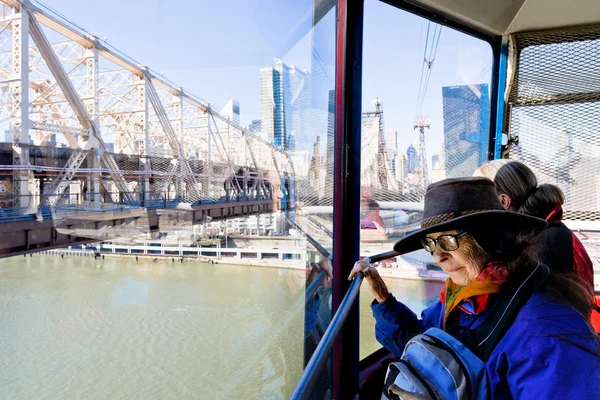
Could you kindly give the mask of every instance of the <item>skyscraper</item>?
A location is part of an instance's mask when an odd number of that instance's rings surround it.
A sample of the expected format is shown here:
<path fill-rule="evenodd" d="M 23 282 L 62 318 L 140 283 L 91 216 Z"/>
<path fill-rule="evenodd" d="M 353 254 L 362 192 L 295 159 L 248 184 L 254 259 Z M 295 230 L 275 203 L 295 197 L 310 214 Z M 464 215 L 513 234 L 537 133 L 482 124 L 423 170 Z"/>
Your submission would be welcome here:
<path fill-rule="evenodd" d="M 415 169 L 420 167 L 419 166 L 419 157 L 416 150 L 412 144 L 408 147 L 406 154 L 407 154 L 408 162 L 408 173 L 415 173 Z"/>
<path fill-rule="evenodd" d="M 402 153 L 397 153 L 395 157 L 394 168 L 395 166 L 395 171 L 394 171 L 396 179 L 400 184 L 400 188 L 402 185 L 406 179 L 408 172 L 408 159 L 406 154 Z"/>
<path fill-rule="evenodd" d="M 439 181 L 445 178 L 445 171 L 442 158 L 440 155 L 433 155 L 432 158 L 431 182 L 432 183 Z"/>
<path fill-rule="evenodd" d="M 240 122 L 240 106 L 238 101 L 231 99 L 230 99 L 223 108 L 220 113 L 226 117 L 227 117 L 233 122 L 237 124 L 241 123 Z"/>
<path fill-rule="evenodd" d="M 260 120 L 252 120 L 251 123 L 248 128 L 248 131 L 252 133 L 257 133 L 261 132 L 262 128 L 262 121 Z"/>
<path fill-rule="evenodd" d="M 480 163 L 484 162 L 487 158 L 489 130 L 489 114 L 490 110 L 488 84 L 469 85 L 446 87 L 442 87 L 443 103 L 444 137 L 444 151 L 446 178 L 465 176 L 470 176 Z"/>
<path fill-rule="evenodd" d="M 10 125 L 9 129 L 5 130 L 5 142 L 8 143 L 12 143 L 14 139 L 14 131 L 11 124 L 11 127 Z"/>
<path fill-rule="evenodd" d="M 390 161 L 392 172 L 394 174 L 396 174 L 396 157 L 398 153 L 398 132 L 395 130 L 389 130 L 385 132 L 385 136 L 386 148 L 387 156 Z"/>
<path fill-rule="evenodd" d="M 329 90 L 328 95 L 328 120 L 327 129 L 326 152 L 326 179 L 325 186 L 329 188 L 333 188 L 334 164 L 334 144 L 335 122 L 335 90 Z"/>
<path fill-rule="evenodd" d="M 305 141 L 304 132 L 309 121 L 306 115 L 310 106 L 310 76 L 305 72 L 293 66 L 288 66 L 280 60 L 275 60 L 275 68 L 261 68 L 261 115 L 263 132 L 267 135 L 266 139 L 283 148 L 293 150 L 295 140 Z"/>
<path fill-rule="evenodd" d="M 275 68 L 261 68 L 261 113 L 262 133 L 267 136 L 263 138 L 272 141 L 277 145 L 282 146 L 285 132 L 285 127 L 283 119 L 283 108 L 281 84 L 281 74 Z"/>

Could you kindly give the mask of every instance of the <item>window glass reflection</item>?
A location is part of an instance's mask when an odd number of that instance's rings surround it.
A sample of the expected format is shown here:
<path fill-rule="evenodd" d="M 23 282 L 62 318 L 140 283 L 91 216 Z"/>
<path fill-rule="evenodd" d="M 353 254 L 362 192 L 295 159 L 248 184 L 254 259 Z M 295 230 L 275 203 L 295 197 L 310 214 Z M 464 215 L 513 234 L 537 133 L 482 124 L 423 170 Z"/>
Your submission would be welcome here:
<path fill-rule="evenodd" d="M 321 280 L 309 297 L 306 292 L 327 255 L 314 249 L 309 236 L 330 252 L 332 240 L 333 144 L 336 9 L 334 0 L 181 2 L 131 0 L 118 5 L 92 1 L 84 8 L 75 0 L 35 1 L 22 3 L 30 12 L 20 12 L 20 2 L 0 2 L 0 87 L 4 101 L 0 117 L 0 223 L 19 221 L 43 225 L 42 232 L 21 229 L 7 245 L 12 252 L 55 247 L 58 238 L 67 248 L 0 260 L 0 313 L 7 325 L 0 335 L 10 366 L 0 378 L 0 398 L 89 398 L 101 393 L 118 398 L 224 398 L 242 395 L 249 398 L 287 398 L 331 319 L 331 279 Z M 318 382 L 321 393 L 329 392 L 330 374 Z"/>

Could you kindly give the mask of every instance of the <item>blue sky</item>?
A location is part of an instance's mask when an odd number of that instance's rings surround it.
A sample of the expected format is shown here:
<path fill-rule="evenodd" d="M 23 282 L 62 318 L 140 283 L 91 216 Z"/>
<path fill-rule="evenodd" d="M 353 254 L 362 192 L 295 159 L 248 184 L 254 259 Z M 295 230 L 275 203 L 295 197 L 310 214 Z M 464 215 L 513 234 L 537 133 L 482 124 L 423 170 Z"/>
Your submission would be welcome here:
<path fill-rule="evenodd" d="M 335 13 L 331 13 L 310 33 L 312 0 L 222 0 L 218 1 L 162 0 L 110 0 L 85 2 L 84 8 L 80 0 L 44 0 L 48 5 L 86 29 L 141 63 L 161 72 L 172 81 L 209 102 L 218 109 L 232 97 L 240 102 L 242 123 L 248 124 L 251 120 L 260 118 L 260 67 L 273 66 L 273 59 L 278 58 L 307 70 L 312 68 L 317 57 L 327 71 L 320 89 L 324 99 L 333 79 Z M 372 99 L 378 97 L 383 101 L 386 130 L 396 129 L 401 133 L 403 151 L 418 135 L 412 130 L 428 21 L 375 0 L 366 0 L 363 72 L 363 110 L 372 109 Z M 492 56 L 490 47 L 484 42 L 447 28 L 443 28 L 421 114 L 427 115 L 432 126 L 427 135 L 428 156 L 439 153 L 443 132 L 441 87 L 445 86 L 489 82 Z"/>

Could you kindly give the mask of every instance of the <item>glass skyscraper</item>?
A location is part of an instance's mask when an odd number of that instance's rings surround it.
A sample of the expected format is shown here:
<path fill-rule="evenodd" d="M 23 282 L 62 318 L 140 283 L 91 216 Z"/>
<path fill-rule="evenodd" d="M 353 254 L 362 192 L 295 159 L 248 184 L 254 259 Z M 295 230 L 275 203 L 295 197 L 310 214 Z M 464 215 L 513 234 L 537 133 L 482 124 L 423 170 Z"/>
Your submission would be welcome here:
<path fill-rule="evenodd" d="M 471 85 L 442 87 L 443 105 L 445 170 L 447 178 L 469 176 L 474 172 L 478 165 L 487 160 L 489 129 L 489 92 L 487 84 L 475 84 Z"/>
<path fill-rule="evenodd" d="M 310 108 L 310 75 L 296 67 L 287 65 L 280 60 L 275 60 L 275 67 L 261 68 L 261 109 L 262 129 L 266 140 L 272 140 L 274 144 L 290 150 L 294 150 L 296 141 L 303 140 L 303 135 L 308 128 L 306 125 L 309 121 L 308 115 Z"/>

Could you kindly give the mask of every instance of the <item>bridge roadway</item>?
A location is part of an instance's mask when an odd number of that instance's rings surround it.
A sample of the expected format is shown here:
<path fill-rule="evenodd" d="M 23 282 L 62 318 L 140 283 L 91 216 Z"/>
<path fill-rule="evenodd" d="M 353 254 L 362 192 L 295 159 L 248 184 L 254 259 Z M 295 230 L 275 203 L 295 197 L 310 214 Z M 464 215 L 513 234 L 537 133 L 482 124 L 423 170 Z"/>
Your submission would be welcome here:
<path fill-rule="evenodd" d="M 86 243 L 90 243 L 120 236 L 136 235 L 158 231 L 161 221 L 167 224 L 176 219 L 195 224 L 205 222 L 272 212 L 277 209 L 276 203 L 269 199 L 251 200 L 231 199 L 229 200 L 205 201 L 198 203 L 186 203 L 171 201 L 165 202 L 160 206 L 156 205 L 152 208 L 112 204 L 82 204 L 78 206 L 55 207 L 55 210 L 24 215 L 19 218 L 0 219 L 0 258 Z"/>

